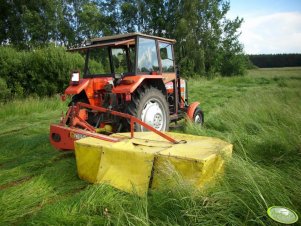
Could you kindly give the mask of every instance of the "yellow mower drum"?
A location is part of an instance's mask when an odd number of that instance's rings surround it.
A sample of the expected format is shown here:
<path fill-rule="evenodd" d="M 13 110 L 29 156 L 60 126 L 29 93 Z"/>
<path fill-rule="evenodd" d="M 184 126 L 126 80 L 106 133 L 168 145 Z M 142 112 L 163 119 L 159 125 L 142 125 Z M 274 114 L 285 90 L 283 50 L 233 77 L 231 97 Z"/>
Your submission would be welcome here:
<path fill-rule="evenodd" d="M 159 187 L 163 187 L 167 184 L 172 185 L 179 182 L 179 180 L 194 185 L 198 187 L 202 187 L 215 178 L 218 174 L 222 172 L 225 159 L 231 156 L 233 146 L 230 144 L 217 138 L 205 137 L 181 134 L 171 134 L 174 138 L 187 141 L 188 142 L 175 145 L 160 152 L 156 155 L 156 159 L 154 165 L 154 171 L 152 184 L 152 188 Z"/>
<path fill-rule="evenodd" d="M 148 190 L 155 153 L 151 150 L 145 151 L 134 146 L 130 139 L 126 139 L 122 141 L 114 143 L 89 137 L 90 138 L 85 138 L 75 142 L 75 151 L 78 173 L 79 177 L 92 183 L 104 183 L 109 184 L 119 189 L 127 192 L 131 192 L 135 191 L 138 195 L 142 195 Z"/>
<path fill-rule="evenodd" d="M 176 174 L 182 181 L 190 183 L 198 187 L 202 187 L 208 182 L 215 178 L 216 174 L 222 171 L 224 160 L 227 156 L 231 156 L 232 150 L 232 145 L 217 138 L 204 137 L 174 133 L 166 133 L 170 136 L 181 142 L 178 144 L 173 144 L 165 140 L 156 134 L 149 132 L 135 132 L 135 138 L 131 139 L 128 133 L 111 135 L 122 139 L 121 141 L 114 143 L 93 138 L 84 138 L 75 142 L 75 150 L 78 173 L 79 177 L 92 183 L 105 183 L 127 192 L 133 192 L 139 195 L 143 195 L 147 192 L 149 188 L 158 188 L 166 186 L 166 184 L 173 185 Z"/>

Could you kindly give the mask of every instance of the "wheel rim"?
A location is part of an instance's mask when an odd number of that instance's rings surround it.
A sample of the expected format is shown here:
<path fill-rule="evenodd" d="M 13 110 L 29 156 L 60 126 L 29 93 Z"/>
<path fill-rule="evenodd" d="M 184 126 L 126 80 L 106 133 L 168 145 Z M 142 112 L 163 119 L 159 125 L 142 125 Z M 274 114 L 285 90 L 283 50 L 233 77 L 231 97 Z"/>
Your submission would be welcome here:
<path fill-rule="evenodd" d="M 194 121 L 196 124 L 202 124 L 202 117 L 200 113 L 196 115 Z"/>
<path fill-rule="evenodd" d="M 166 126 L 166 113 L 164 110 L 163 104 L 158 100 L 156 98 L 152 98 L 145 104 L 141 114 L 141 120 L 146 123 L 158 130 L 163 131 L 161 130 L 165 130 Z M 141 131 L 146 131 L 148 130 L 141 126 Z"/>

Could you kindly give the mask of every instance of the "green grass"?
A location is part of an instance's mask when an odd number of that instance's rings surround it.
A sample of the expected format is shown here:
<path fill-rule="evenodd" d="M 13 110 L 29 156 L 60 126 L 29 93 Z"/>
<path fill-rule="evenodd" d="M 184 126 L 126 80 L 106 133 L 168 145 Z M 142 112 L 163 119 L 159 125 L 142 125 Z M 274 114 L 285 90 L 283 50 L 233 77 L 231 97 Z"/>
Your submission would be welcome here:
<path fill-rule="evenodd" d="M 48 140 L 49 123 L 58 121 L 61 113 L 67 107 L 57 99 L 29 99 L 16 101 L 0 106 L 0 225 L 17 224 L 68 225 L 217 225 L 279 225 L 267 217 L 266 210 L 271 205 L 284 205 L 296 211 L 301 217 L 301 68 L 263 69 L 250 70 L 246 77 L 206 79 L 194 79 L 189 81 L 190 101 L 200 101 L 205 114 L 205 126 L 201 129 L 189 124 L 183 128 L 181 132 L 219 137 L 234 144 L 233 158 L 227 162 L 224 175 L 215 185 L 200 191 L 181 183 L 175 188 L 166 188 L 162 190 L 151 191 L 147 197 L 141 198 L 125 193 L 106 185 L 92 185 L 78 179 L 76 172 L 76 165 L 73 153 L 58 152 L 51 147 Z"/>

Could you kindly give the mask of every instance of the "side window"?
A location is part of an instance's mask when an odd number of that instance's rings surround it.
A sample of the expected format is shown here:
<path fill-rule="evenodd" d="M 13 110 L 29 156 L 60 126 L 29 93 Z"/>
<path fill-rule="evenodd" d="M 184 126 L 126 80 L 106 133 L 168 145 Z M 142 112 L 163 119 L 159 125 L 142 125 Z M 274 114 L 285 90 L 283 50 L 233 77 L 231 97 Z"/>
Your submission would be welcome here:
<path fill-rule="evenodd" d="M 88 50 L 87 54 L 89 54 L 89 56 L 87 68 L 87 74 L 89 75 L 93 75 L 106 73 L 110 73 L 109 60 L 107 49 L 101 48 L 94 48 Z"/>
<path fill-rule="evenodd" d="M 115 73 L 123 73 L 128 72 L 127 63 L 126 53 L 125 49 L 119 48 L 113 48 L 112 51 L 112 57 Z"/>
<path fill-rule="evenodd" d="M 137 72 L 147 72 L 158 71 L 159 69 L 156 46 L 155 40 L 143 38 L 139 38 L 138 55 L 138 63 Z"/>
<path fill-rule="evenodd" d="M 160 50 L 160 54 L 162 66 L 162 72 L 174 72 L 174 62 L 172 52 L 172 48 L 170 44 L 166 43 L 164 43 L 160 42 L 159 45 Z"/>

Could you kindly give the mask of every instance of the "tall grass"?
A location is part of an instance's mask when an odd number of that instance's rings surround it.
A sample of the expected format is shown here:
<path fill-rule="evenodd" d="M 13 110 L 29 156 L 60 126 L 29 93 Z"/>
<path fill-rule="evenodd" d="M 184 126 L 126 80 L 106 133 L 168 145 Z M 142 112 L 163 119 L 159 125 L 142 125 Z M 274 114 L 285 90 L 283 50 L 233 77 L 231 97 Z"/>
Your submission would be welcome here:
<path fill-rule="evenodd" d="M 218 109 L 209 116 L 206 128 L 213 131 L 223 132 L 223 137 L 227 137 L 236 144 L 236 149 L 240 155 L 245 155 L 258 163 L 262 162 L 265 164 L 279 164 L 288 161 L 295 161 L 296 157 L 300 157 L 300 147 L 297 145 L 300 144 L 301 124 L 301 105 L 298 104 L 301 93 L 300 91 L 284 90 L 280 88 L 271 88 L 268 92 L 264 91 L 249 92 L 248 95 L 238 98 L 225 107 Z"/>
<path fill-rule="evenodd" d="M 191 124 L 185 128 L 185 132 L 200 135 L 211 135 L 225 139 L 234 144 L 234 154 L 232 159 L 227 165 L 224 177 L 221 182 L 210 194 L 214 196 L 218 195 L 218 201 L 228 200 L 230 203 L 223 203 L 220 212 L 223 220 L 213 224 L 223 224 L 230 223 L 236 225 L 246 224 L 263 225 L 276 224 L 266 217 L 266 209 L 273 205 L 282 205 L 287 206 L 295 210 L 300 214 L 301 210 L 301 127 L 301 83 L 299 77 L 293 77 L 289 74 L 278 79 L 273 76 L 238 78 L 219 81 L 219 84 L 228 84 L 223 90 L 226 96 L 230 87 L 237 83 L 244 84 L 247 80 L 258 81 L 268 80 L 265 84 L 255 82 L 253 87 L 250 87 L 246 93 L 242 93 L 230 101 L 226 101 L 222 107 L 215 107 L 207 117 L 205 128 L 201 129 Z M 214 206 L 213 210 L 214 214 L 216 210 Z"/>
<path fill-rule="evenodd" d="M 202 135 L 219 137 L 234 144 L 233 156 L 226 164 L 224 174 L 218 180 L 201 191 L 180 181 L 175 187 L 167 187 L 150 191 L 147 197 L 139 197 L 125 193 L 106 185 L 92 185 L 80 180 L 76 173 L 76 165 L 73 153 L 63 153 L 55 151 L 48 142 L 49 123 L 58 121 L 61 111 L 65 109 L 65 105 L 54 99 L 30 99 L 20 100 L 1 106 L 0 113 L 1 124 L 0 143 L 0 224 L 79 225 L 242 225 L 279 225 L 267 217 L 266 210 L 271 205 L 285 205 L 301 214 L 301 97 L 301 81 L 298 76 L 281 70 L 276 77 L 273 71 L 266 71 L 260 76 L 261 71 L 251 71 L 249 76 L 245 77 L 207 80 L 199 79 L 189 81 L 190 101 L 201 101 L 205 114 L 205 125 L 202 129 L 188 123 L 181 132 Z"/>
<path fill-rule="evenodd" d="M 0 112 L 0 119 L 6 119 L 10 117 L 17 116 L 27 116 L 31 114 L 39 113 L 43 113 L 47 112 L 62 109 L 60 110 L 65 110 L 66 106 L 63 102 L 59 101 L 59 96 L 56 96 L 52 98 L 42 98 L 32 97 L 24 99 L 15 100 L 5 104 L 1 103 L 0 104 L 1 111 Z"/>

